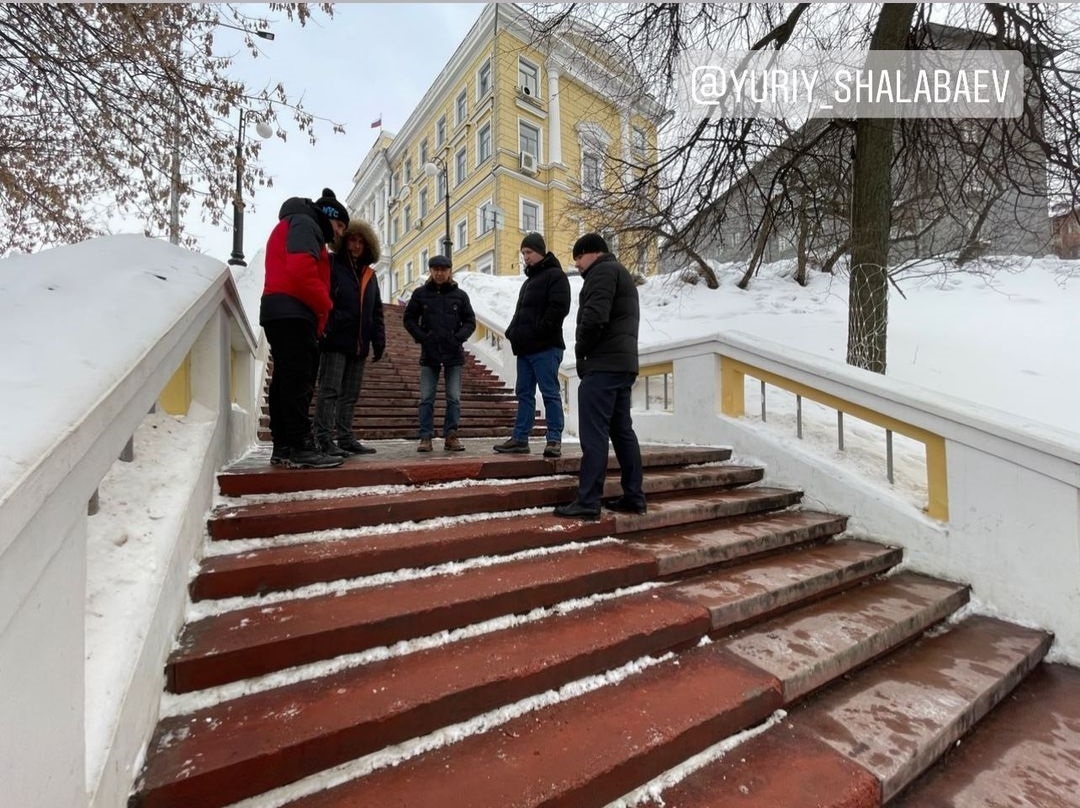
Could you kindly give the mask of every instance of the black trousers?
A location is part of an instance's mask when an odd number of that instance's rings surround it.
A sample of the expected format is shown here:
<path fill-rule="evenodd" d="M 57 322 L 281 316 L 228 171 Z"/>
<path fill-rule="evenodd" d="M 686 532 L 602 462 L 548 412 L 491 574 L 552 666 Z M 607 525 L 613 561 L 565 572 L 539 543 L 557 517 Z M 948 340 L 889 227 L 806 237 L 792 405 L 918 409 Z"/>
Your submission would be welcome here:
<path fill-rule="evenodd" d="M 608 442 L 609 438 L 620 466 L 623 496 L 632 503 L 645 503 L 642 488 L 642 461 L 639 443 L 631 420 L 631 389 L 636 378 L 636 373 L 593 372 L 583 377 L 578 388 L 578 425 L 582 454 L 580 470 L 578 502 L 589 507 L 598 507 L 602 498 L 608 459 Z"/>
<path fill-rule="evenodd" d="M 271 321 L 263 325 L 269 344 L 273 368 L 268 397 L 269 425 L 275 447 L 302 448 L 312 435 L 309 413 L 319 362 L 319 355 L 315 324 L 301 318 L 292 318 Z"/>

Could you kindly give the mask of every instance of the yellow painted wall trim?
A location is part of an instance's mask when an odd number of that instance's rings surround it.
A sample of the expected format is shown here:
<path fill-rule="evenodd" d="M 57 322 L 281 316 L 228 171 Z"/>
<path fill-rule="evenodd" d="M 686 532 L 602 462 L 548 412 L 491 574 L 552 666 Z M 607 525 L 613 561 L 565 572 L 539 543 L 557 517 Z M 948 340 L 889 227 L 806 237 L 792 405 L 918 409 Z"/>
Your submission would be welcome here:
<path fill-rule="evenodd" d="M 670 374 L 674 374 L 674 367 L 673 362 L 664 362 L 640 367 L 638 374 L 640 377 Z"/>
<path fill-rule="evenodd" d="M 745 413 L 745 379 L 747 375 L 813 401 L 923 443 L 925 447 L 928 497 L 927 515 L 943 521 L 948 521 L 948 500 L 946 446 L 944 438 L 934 433 L 817 389 L 728 357 L 721 356 L 721 410 L 724 415 L 741 418 Z"/>
<path fill-rule="evenodd" d="M 183 415 L 188 412 L 191 401 L 191 361 L 190 354 L 188 354 L 163 389 L 159 396 L 158 403 L 163 410 L 171 415 Z"/>

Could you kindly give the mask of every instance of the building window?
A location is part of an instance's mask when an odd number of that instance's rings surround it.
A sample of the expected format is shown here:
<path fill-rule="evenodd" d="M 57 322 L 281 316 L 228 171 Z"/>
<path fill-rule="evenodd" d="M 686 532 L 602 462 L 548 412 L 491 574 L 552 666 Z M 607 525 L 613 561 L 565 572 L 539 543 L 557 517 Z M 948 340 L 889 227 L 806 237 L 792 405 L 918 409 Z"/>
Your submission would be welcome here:
<path fill-rule="evenodd" d="M 467 246 L 468 241 L 467 232 L 467 218 L 464 218 L 456 224 L 456 245 L 459 250 Z"/>
<path fill-rule="evenodd" d="M 411 205 L 405 205 L 403 213 L 404 224 L 404 228 L 407 232 L 411 228 L 412 220 L 412 212 Z"/>
<path fill-rule="evenodd" d="M 480 129 L 477 135 L 477 165 L 481 164 L 492 156 L 491 126 L 490 122 L 485 124 Z"/>
<path fill-rule="evenodd" d="M 481 236 L 491 231 L 496 226 L 496 209 L 491 201 L 489 200 L 480 205 L 477 211 L 477 234 Z"/>
<path fill-rule="evenodd" d="M 638 157 L 646 155 L 648 141 L 647 134 L 643 129 L 636 127 L 632 127 L 632 138 L 631 143 L 633 151 Z"/>
<path fill-rule="evenodd" d="M 601 187 L 602 174 L 601 173 L 601 164 L 599 156 L 594 153 L 588 152 L 582 155 L 582 185 L 586 190 L 595 191 L 599 191 Z"/>
<path fill-rule="evenodd" d="M 483 258 L 477 261 L 477 272 L 490 275 L 493 274 L 493 260 L 490 255 Z"/>
<path fill-rule="evenodd" d="M 429 251 L 425 249 L 420 252 L 420 266 L 422 270 L 428 267 L 429 255 Z"/>
<path fill-rule="evenodd" d="M 419 162 L 421 167 L 429 161 L 428 154 L 428 142 L 426 138 L 421 141 L 419 149 Z"/>
<path fill-rule="evenodd" d="M 419 194 L 419 215 L 421 219 L 427 216 L 428 210 L 428 192 L 427 188 L 422 188 Z"/>
<path fill-rule="evenodd" d="M 446 183 L 446 177 L 445 173 L 440 171 L 436 176 L 436 201 L 442 201 L 445 197 L 447 192 Z"/>
<path fill-rule="evenodd" d="M 519 58 L 518 77 L 518 86 L 524 94 L 528 95 L 535 98 L 539 98 L 539 68 L 535 65 L 523 58 Z"/>
<path fill-rule="evenodd" d="M 457 97 L 455 104 L 456 117 L 455 122 L 458 127 L 466 120 L 468 110 L 467 105 L 467 90 L 463 89 Z"/>
<path fill-rule="evenodd" d="M 540 131 L 538 127 L 524 121 L 519 122 L 519 145 L 520 151 L 532 155 L 538 164 L 540 161 Z"/>
<path fill-rule="evenodd" d="M 404 181 L 406 184 L 410 183 L 412 178 L 411 165 L 411 158 L 407 158 L 405 161 L 403 170 L 404 174 Z"/>
<path fill-rule="evenodd" d="M 521 221 L 521 229 L 527 232 L 541 231 L 541 208 L 540 204 L 529 200 L 522 199 L 520 203 Z"/>
<path fill-rule="evenodd" d="M 396 243 L 398 239 L 399 231 L 399 219 L 395 216 L 392 221 L 391 225 L 390 236 L 390 240 L 391 244 Z"/>
<path fill-rule="evenodd" d="M 446 117 L 444 114 L 438 121 L 436 127 L 436 146 L 442 146 L 446 139 Z"/>
<path fill-rule="evenodd" d="M 405 283 L 411 283 L 413 277 L 414 265 L 412 261 L 408 261 L 406 264 L 405 273 Z"/>
<path fill-rule="evenodd" d="M 481 99 L 491 92 L 492 88 L 492 83 L 491 64 L 489 59 L 477 70 L 477 100 Z"/>
<path fill-rule="evenodd" d="M 455 180 L 456 184 L 460 184 L 465 180 L 467 172 L 467 150 L 463 147 L 455 154 Z"/>

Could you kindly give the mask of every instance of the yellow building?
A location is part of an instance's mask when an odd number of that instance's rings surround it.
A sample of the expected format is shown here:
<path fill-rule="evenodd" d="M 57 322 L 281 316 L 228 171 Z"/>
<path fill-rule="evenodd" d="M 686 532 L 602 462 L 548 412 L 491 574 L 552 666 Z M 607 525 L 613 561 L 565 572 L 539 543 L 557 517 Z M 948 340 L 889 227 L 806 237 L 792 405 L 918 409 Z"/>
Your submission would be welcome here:
<path fill-rule="evenodd" d="M 520 273 L 519 246 L 525 232 L 542 232 L 549 247 L 569 269 L 571 244 L 585 231 L 608 228 L 589 209 L 602 210 L 603 191 L 655 154 L 656 129 L 665 111 L 625 79 L 633 70 L 613 57 L 607 66 L 596 58 L 596 45 L 584 38 L 580 48 L 566 37 L 540 43 L 533 18 L 515 4 L 489 4 L 398 133 L 383 131 L 357 171 L 347 203 L 353 213 L 371 222 L 381 234 L 385 252 L 377 268 L 385 299 L 393 300 L 427 279 L 427 258 L 447 251 L 444 242 L 449 232 L 455 270 L 511 275 Z M 632 271 L 651 272 L 655 265 L 655 248 L 618 255 Z M 612 250 L 618 252 L 618 237 L 612 236 Z"/>

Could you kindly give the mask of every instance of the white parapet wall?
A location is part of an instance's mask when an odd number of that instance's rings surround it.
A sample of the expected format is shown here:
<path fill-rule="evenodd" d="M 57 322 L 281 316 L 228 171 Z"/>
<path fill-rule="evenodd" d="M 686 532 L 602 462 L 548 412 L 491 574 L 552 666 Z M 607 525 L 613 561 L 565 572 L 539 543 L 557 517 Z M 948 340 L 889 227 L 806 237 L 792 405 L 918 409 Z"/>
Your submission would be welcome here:
<path fill-rule="evenodd" d="M 803 489 L 806 506 L 849 515 L 849 533 L 905 548 L 905 565 L 921 572 L 971 584 L 979 608 L 1018 622 L 1055 632 L 1054 658 L 1080 665 L 1080 436 L 743 334 L 727 333 L 718 338 L 676 343 L 642 354 L 641 365 L 673 367 L 674 405 L 670 412 L 634 411 L 634 422 L 641 442 L 731 445 L 739 456 L 765 464 L 768 483 Z M 755 373 L 804 397 L 856 412 L 887 427 L 904 430 L 926 441 L 930 512 L 898 494 L 884 479 L 870 480 L 855 467 L 836 464 L 810 440 L 800 441 L 791 432 L 780 433 L 756 418 L 726 415 L 723 410 L 743 410 L 743 401 L 732 401 L 733 387 L 743 397 L 741 377 Z M 576 423 L 576 395 L 572 395 L 568 426 Z"/>
<path fill-rule="evenodd" d="M 0 276 L 7 289 L 0 332 L 34 361 L 25 375 L 15 365 L 0 406 L 0 419 L 20 430 L 7 436 L 0 468 L 0 775 L 3 803 L 28 808 L 115 806 L 126 803 L 142 750 L 156 722 L 165 658 L 183 616 L 190 565 L 203 537 L 217 467 L 254 440 L 257 409 L 251 401 L 255 340 L 226 265 L 160 241 L 134 236 L 113 236 L 0 262 Z M 101 716 L 98 694 L 87 692 L 86 644 L 88 504 L 150 411 L 166 393 L 172 407 L 195 406 L 207 436 L 191 478 L 174 480 L 184 499 L 171 516 L 174 526 L 150 614 L 142 615 L 144 640 L 129 669 L 113 684 L 123 691 L 111 702 L 115 715 Z M 88 726 L 101 733 L 88 740 Z"/>

